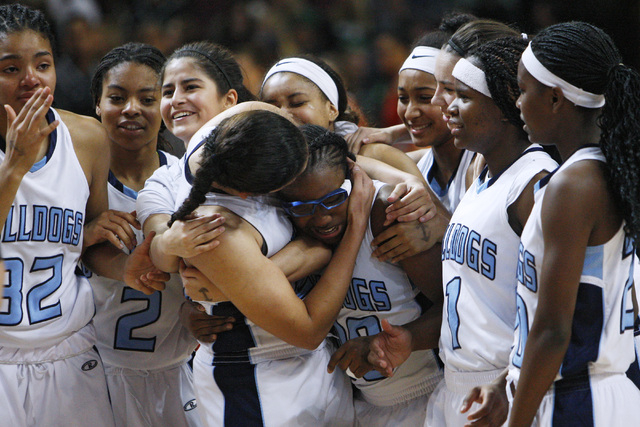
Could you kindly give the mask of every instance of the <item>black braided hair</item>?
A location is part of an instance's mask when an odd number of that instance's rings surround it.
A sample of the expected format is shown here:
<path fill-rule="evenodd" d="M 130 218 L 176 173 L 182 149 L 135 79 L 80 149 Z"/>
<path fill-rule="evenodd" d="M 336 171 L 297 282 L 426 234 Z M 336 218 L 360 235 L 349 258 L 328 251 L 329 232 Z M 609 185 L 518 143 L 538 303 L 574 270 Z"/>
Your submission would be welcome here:
<path fill-rule="evenodd" d="M 129 62 L 144 65 L 151 69 L 159 78 L 166 60 L 164 54 L 158 49 L 153 46 L 147 44 L 130 42 L 115 48 L 103 56 L 93 75 L 90 87 L 91 94 L 93 99 L 94 107 L 97 105 L 102 95 L 104 79 L 109 71 L 120 64 Z M 164 122 L 161 121 L 158 138 L 157 148 L 166 151 L 172 151 L 171 144 L 160 135 L 165 128 Z"/>
<path fill-rule="evenodd" d="M 52 53 L 55 53 L 55 42 L 52 30 L 43 13 L 39 10 L 30 8 L 21 4 L 18 3 L 0 6 L 0 36 L 4 36 L 25 30 L 31 30 L 39 34 L 44 38 L 48 40 L 52 49 Z"/>
<path fill-rule="evenodd" d="M 169 226 L 175 221 L 183 219 L 204 202 L 213 182 L 225 187 L 254 194 L 266 194 L 285 186 L 301 173 L 306 163 L 308 155 L 307 145 L 301 132 L 292 122 L 277 114 L 263 110 L 254 110 L 237 114 L 222 121 L 205 140 L 202 162 L 194 177 L 193 186 L 188 197 L 177 211 L 172 215 Z"/>
<path fill-rule="evenodd" d="M 520 111 L 515 105 L 520 93 L 517 81 L 517 73 L 519 60 L 528 43 L 519 34 L 518 37 L 505 37 L 488 42 L 478 48 L 469 60 L 482 69 L 485 73 L 487 83 L 492 99 L 507 120 L 519 129 L 521 139 L 527 139 L 527 135 L 523 129 L 524 123 L 520 117 Z"/>
<path fill-rule="evenodd" d="M 471 14 L 456 12 L 451 12 L 444 16 L 441 21 L 437 31 L 432 31 L 423 35 L 414 43 L 413 48 L 420 46 L 431 47 L 440 49 L 452 36 L 460 27 L 478 18 Z"/>
<path fill-rule="evenodd" d="M 496 39 L 510 36 L 515 37 L 521 36 L 519 31 L 503 23 L 493 20 L 479 19 L 473 20 L 465 24 L 457 30 L 443 47 L 445 51 L 456 54 L 462 57 L 467 57 L 471 55 L 483 44 Z"/>
<path fill-rule="evenodd" d="M 179 48 L 171 54 L 167 60 L 166 64 L 169 64 L 172 60 L 182 58 L 190 58 L 215 82 L 221 94 L 227 93 L 230 89 L 234 89 L 238 94 L 238 103 L 257 100 L 256 96 L 245 87 L 240 66 L 229 50 L 219 45 L 204 41 L 200 41 L 187 44 Z M 164 79 L 164 69 L 161 76 Z"/>
<path fill-rule="evenodd" d="M 306 168 L 303 174 L 307 174 L 327 167 L 332 168 L 343 168 L 346 177 L 349 169 L 347 159 L 355 160 L 355 156 L 349 151 L 348 145 L 343 137 L 318 125 L 306 124 L 300 127 L 303 134 L 308 145 L 309 155 Z"/>
<path fill-rule="evenodd" d="M 637 71 L 621 64 L 621 57 L 618 50 L 609 36 L 602 30 L 590 24 L 582 22 L 569 22 L 551 26 L 542 31 L 532 40 L 531 47 L 537 59 L 552 73 L 570 83 L 586 91 L 605 96 L 605 103 L 598 121 L 601 131 L 600 146 L 607 160 L 609 186 L 626 222 L 626 230 L 639 242 L 640 240 L 640 76 Z"/>

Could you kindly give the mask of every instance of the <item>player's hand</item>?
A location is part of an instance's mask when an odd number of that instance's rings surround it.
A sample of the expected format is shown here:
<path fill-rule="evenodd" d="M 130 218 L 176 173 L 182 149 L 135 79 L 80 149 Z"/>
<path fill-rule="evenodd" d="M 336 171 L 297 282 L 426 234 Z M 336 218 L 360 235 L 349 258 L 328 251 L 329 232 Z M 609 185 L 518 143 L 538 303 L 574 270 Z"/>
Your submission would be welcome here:
<path fill-rule="evenodd" d="M 149 295 L 156 291 L 165 289 L 165 282 L 170 279 L 170 275 L 157 269 L 154 265 L 150 257 L 149 253 L 151 242 L 156 233 L 152 231 L 139 246 L 137 246 L 131 254 L 127 258 L 125 263 L 124 280 L 125 284 L 146 294 Z"/>
<path fill-rule="evenodd" d="M 345 139 L 349 147 L 349 151 L 355 154 L 358 154 L 363 144 L 376 143 L 383 143 L 389 145 L 393 144 L 393 136 L 391 132 L 388 128 L 359 127 L 355 132 L 345 136 Z"/>
<path fill-rule="evenodd" d="M 226 230 L 223 226 L 225 219 L 222 215 L 215 213 L 214 214 L 201 216 L 193 215 L 184 220 L 176 221 L 159 237 L 161 240 L 160 244 L 163 252 L 182 258 L 190 258 L 213 249 L 221 243 L 216 239 Z"/>
<path fill-rule="evenodd" d="M 417 179 L 402 183 L 397 185 L 387 199 L 391 205 L 387 207 L 386 212 L 387 216 L 384 225 L 389 225 L 396 220 L 399 222 L 408 222 L 418 220 L 421 222 L 425 222 L 431 219 L 436 215 L 437 211 L 436 207 L 432 200 L 430 195 L 424 184 Z"/>
<path fill-rule="evenodd" d="M 48 137 L 59 124 L 58 119 L 42 128 L 40 128 L 53 101 L 52 90 L 48 87 L 44 88 L 37 89 L 17 115 L 10 105 L 3 105 L 7 115 L 6 153 L 3 163 L 10 172 L 22 177 L 29 171 L 36 161 L 39 152 Z"/>
<path fill-rule="evenodd" d="M 369 363 L 367 357 L 369 353 L 370 342 L 373 337 L 365 336 L 355 338 L 348 341 L 339 348 L 332 356 L 327 366 L 327 370 L 330 374 L 335 370 L 336 366 L 346 372 L 348 368 L 356 378 L 360 378 L 376 368 Z"/>
<path fill-rule="evenodd" d="M 405 327 L 391 325 L 386 319 L 382 319 L 381 324 L 383 331 L 371 337 L 370 350 L 367 357 L 368 361 L 378 372 L 387 377 L 391 377 L 395 369 L 407 360 L 412 351 L 412 335 Z"/>
<path fill-rule="evenodd" d="M 426 223 L 421 223 L 417 221 L 402 223 L 397 223 L 383 231 L 373 240 L 371 244 L 375 249 L 372 255 L 382 262 L 389 260 L 394 263 L 399 262 L 407 258 L 427 250 L 431 248 L 437 241 L 432 235 L 431 227 Z"/>
<path fill-rule="evenodd" d="M 234 317 L 225 317 L 206 314 L 205 309 L 202 305 L 186 299 L 181 306 L 179 314 L 182 325 L 200 342 L 211 343 L 216 340 L 219 333 L 231 330 L 235 321 Z"/>
<path fill-rule="evenodd" d="M 506 394 L 506 383 L 502 377 L 491 383 L 472 388 L 466 396 L 460 409 L 460 413 L 468 412 L 474 402 L 480 404 L 479 408 L 468 416 L 469 423 L 464 425 L 469 427 L 474 426 L 500 426 L 504 424 L 508 416 L 508 400 Z"/>
<path fill-rule="evenodd" d="M 110 209 L 102 213 L 84 226 L 83 244 L 85 248 L 104 241 L 108 241 L 113 245 L 119 249 L 127 248 L 131 252 L 137 245 L 137 240 L 132 227 L 140 230 L 141 226 L 137 220 L 135 211 L 129 213 Z"/>
<path fill-rule="evenodd" d="M 364 232 L 368 224 L 371 207 L 375 193 L 375 189 L 372 181 L 364 171 L 356 163 L 349 160 L 349 164 L 351 171 L 352 190 L 349 197 L 348 206 L 348 224 L 352 224 L 356 226 Z"/>

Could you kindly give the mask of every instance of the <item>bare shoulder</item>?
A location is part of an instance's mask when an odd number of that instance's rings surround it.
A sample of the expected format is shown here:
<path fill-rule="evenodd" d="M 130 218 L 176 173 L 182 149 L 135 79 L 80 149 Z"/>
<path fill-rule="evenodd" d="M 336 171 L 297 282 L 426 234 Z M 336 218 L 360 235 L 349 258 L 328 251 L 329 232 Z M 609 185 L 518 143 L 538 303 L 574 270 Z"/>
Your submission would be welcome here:
<path fill-rule="evenodd" d="M 80 115 L 64 110 L 57 110 L 62 120 L 68 127 L 73 143 L 77 150 L 86 146 L 94 148 L 99 148 L 104 145 L 108 144 L 106 131 L 100 122 L 92 117 Z"/>

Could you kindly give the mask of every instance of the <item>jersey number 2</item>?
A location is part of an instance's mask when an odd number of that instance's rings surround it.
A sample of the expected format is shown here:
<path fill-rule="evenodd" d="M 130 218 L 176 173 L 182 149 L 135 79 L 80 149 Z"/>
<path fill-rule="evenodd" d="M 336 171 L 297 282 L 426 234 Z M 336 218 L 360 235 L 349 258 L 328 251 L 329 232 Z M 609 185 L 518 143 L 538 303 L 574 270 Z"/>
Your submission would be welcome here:
<path fill-rule="evenodd" d="M 142 310 L 127 314 L 120 317 L 117 321 L 115 331 L 115 335 L 114 348 L 120 350 L 152 352 L 155 350 L 156 337 L 144 338 L 133 337 L 133 330 L 147 326 L 157 321 L 161 313 L 161 309 L 162 293 L 157 291 L 150 295 L 148 295 L 129 287 L 124 287 L 122 295 L 121 302 L 132 301 L 136 300 L 147 301 L 147 306 Z"/>

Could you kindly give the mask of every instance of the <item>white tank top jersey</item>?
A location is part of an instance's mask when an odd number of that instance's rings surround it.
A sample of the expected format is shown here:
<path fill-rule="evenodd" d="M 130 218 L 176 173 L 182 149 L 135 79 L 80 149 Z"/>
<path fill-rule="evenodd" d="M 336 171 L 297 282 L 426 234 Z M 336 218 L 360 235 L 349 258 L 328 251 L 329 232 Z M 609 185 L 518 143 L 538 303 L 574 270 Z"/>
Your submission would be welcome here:
<path fill-rule="evenodd" d="M 232 316 L 237 320 L 232 330 L 218 335 L 218 339 L 213 344 L 201 343 L 201 351 L 206 351 L 210 354 L 212 366 L 233 363 L 258 363 L 262 361 L 279 359 L 309 353 L 310 351 L 290 345 L 266 331 L 248 319 L 230 302 L 213 303 L 204 301 L 196 301 L 204 306 L 208 313 L 220 316 Z M 246 199 L 222 193 L 207 193 L 205 206 L 222 206 L 230 210 L 252 225 L 264 237 L 263 254 L 269 258 L 290 242 L 293 235 L 293 226 L 276 200 L 269 196 L 250 197 Z M 193 152 L 199 144 L 191 145 L 185 157 L 184 169 L 185 177 L 180 182 L 176 204 L 176 209 L 180 206 L 188 194 L 191 186 L 192 176 L 187 164 L 189 153 Z"/>
<path fill-rule="evenodd" d="M 142 225 L 151 215 L 158 214 L 164 214 L 171 215 L 175 210 L 178 182 L 183 176 L 183 171 L 182 166 L 184 158 L 182 158 L 178 161 L 172 162 L 157 169 L 147 180 L 143 189 L 138 192 L 138 196 L 136 200 L 136 211 L 138 220 Z"/>
<path fill-rule="evenodd" d="M 22 180 L 2 231 L 2 253 L 7 272 L 3 277 L 4 293 L 0 306 L 0 342 L 2 347 L 28 349 L 54 346 L 88 324 L 94 313 L 93 297 L 88 280 L 75 272 L 81 254 L 86 205 L 89 195 L 89 185 L 75 152 L 68 128 L 55 110 L 50 109 L 46 116 L 47 121 L 59 120 L 60 124 L 49 137 L 49 148 L 44 158 L 36 163 Z M 0 162 L 4 159 L 5 153 L 0 151 Z"/>
<path fill-rule="evenodd" d="M 632 296 L 633 280 L 634 246 L 632 240 L 624 233 L 624 222 L 617 233 L 603 245 L 587 247 L 572 324 L 572 334 L 570 343 L 555 381 L 604 373 L 625 373 L 635 357 L 633 337 L 634 317 Z M 577 151 L 551 176 L 544 179 L 536 186 L 535 203 L 529 220 L 523 232 L 518 258 L 517 317 L 510 360 L 509 378 L 518 381 L 527 337 L 535 316 L 538 300 L 538 281 L 543 263 L 544 243 L 542 236 L 541 211 L 547 183 L 574 163 L 585 160 L 606 161 L 599 147 L 589 146 Z"/>
<path fill-rule="evenodd" d="M 176 365 L 187 360 L 197 345 L 196 341 L 182 325 L 179 319 L 179 309 L 185 299 L 179 274 L 172 274 L 164 291 L 146 295 L 127 286 L 122 282 L 94 275 L 90 276 L 96 307 L 94 323 L 98 339 L 97 346 L 105 364 L 117 367 L 145 370 L 159 369 Z M 137 192 L 123 185 L 110 171 L 108 186 L 109 208 L 126 212 L 135 211 Z M 158 151 L 160 163 L 167 166 L 178 162 L 177 158 L 167 153 Z M 144 238 L 141 231 L 134 229 L 138 243 L 142 242 Z"/>
<path fill-rule="evenodd" d="M 435 179 L 436 168 L 434 160 L 433 149 L 429 149 L 416 165 L 434 193 L 447 209 L 451 213 L 455 210 L 466 191 L 466 176 L 467 172 L 475 153 L 467 150 L 462 150 L 461 156 L 458 166 L 446 186 L 442 188 Z"/>
<path fill-rule="evenodd" d="M 538 145 L 533 144 L 502 173 L 487 179 L 487 167 L 471 186 L 454 212 L 446 232 L 442 246 L 444 302 L 443 317 L 439 347 L 441 356 L 447 369 L 456 372 L 478 372 L 507 368 L 516 312 L 515 302 L 516 284 L 515 279 L 520 238 L 509 225 L 507 209 L 519 196 L 535 175 L 544 170 L 553 171 L 558 166 Z"/>
<path fill-rule="evenodd" d="M 341 344 L 353 338 L 361 336 L 371 336 L 381 332 L 380 319 L 387 319 L 391 324 L 404 325 L 418 318 L 424 309 L 418 301 L 419 291 L 415 288 L 402 268 L 389 262 L 381 262 L 372 256 L 373 250 L 371 243 L 374 238 L 370 223 L 369 223 L 358 253 L 351 283 L 346 297 L 334 326 Z M 361 391 L 364 399 L 377 406 L 387 406 L 403 402 L 431 392 L 442 375 L 438 362 L 432 350 L 413 352 L 407 361 L 389 378 L 385 378 L 376 371 L 371 371 L 359 379 L 352 379 L 353 384 Z M 375 180 L 376 196 L 385 183 Z"/>

